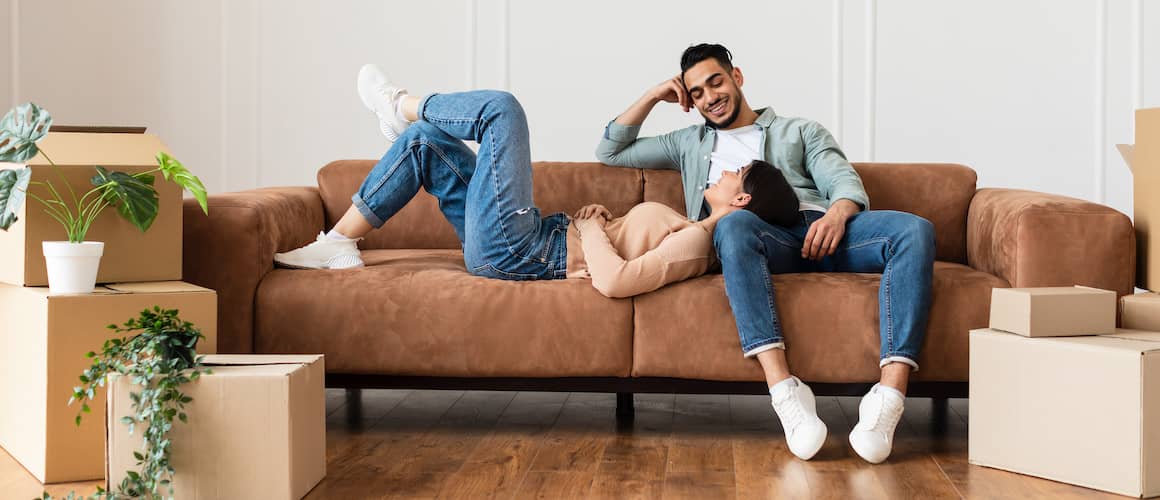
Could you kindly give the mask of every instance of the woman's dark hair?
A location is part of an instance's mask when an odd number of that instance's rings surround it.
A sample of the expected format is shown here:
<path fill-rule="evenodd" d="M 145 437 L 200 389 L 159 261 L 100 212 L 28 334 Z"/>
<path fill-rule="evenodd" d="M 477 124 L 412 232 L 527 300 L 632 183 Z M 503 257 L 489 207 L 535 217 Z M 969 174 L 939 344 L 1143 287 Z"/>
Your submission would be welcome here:
<path fill-rule="evenodd" d="M 726 48 L 719 44 L 711 44 L 704 43 L 688 47 L 682 54 L 680 64 L 682 77 L 687 70 L 702 61 L 711 58 L 715 59 L 722 67 L 727 72 L 733 69 L 731 58 L 731 52 Z"/>
<path fill-rule="evenodd" d="M 742 188 L 751 198 L 745 209 L 751 211 L 770 224 L 786 227 L 792 226 L 801 222 L 799 201 L 794 191 L 781 171 L 769 163 L 761 160 L 754 160 L 746 171 L 742 183 Z"/>

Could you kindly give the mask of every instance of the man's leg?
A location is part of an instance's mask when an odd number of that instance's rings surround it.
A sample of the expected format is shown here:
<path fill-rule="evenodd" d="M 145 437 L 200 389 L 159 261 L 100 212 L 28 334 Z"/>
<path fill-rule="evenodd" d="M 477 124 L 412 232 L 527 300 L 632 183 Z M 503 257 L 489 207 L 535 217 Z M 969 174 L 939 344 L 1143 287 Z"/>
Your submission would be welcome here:
<path fill-rule="evenodd" d="M 813 266 L 801 259 L 802 239 L 808 226 L 806 218 L 796 227 L 786 228 L 770 225 L 751 212 L 743 210 L 728 215 L 719 221 L 714 232 L 714 242 L 722 266 L 727 294 L 734 316 L 743 351 L 747 357 L 756 357 L 761 365 L 769 387 L 773 407 L 782 424 L 790 450 L 798 457 L 807 460 L 816 454 L 826 439 L 826 426 L 817 416 L 813 394 L 805 384 L 790 375 L 786 359 L 771 274 L 803 271 Z"/>
<path fill-rule="evenodd" d="M 893 432 L 902 413 L 904 398 L 910 372 L 918 367 L 917 362 L 929 316 L 935 247 L 933 226 L 927 221 L 912 214 L 889 211 L 873 211 L 857 214 L 848 221 L 845 236 L 835 253 L 823 261 L 823 269 L 841 272 L 863 272 L 882 273 L 879 295 L 881 380 L 861 401 L 859 422 L 851 432 L 850 441 L 856 452 L 869 462 L 878 463 L 888 457 L 892 447 Z"/>

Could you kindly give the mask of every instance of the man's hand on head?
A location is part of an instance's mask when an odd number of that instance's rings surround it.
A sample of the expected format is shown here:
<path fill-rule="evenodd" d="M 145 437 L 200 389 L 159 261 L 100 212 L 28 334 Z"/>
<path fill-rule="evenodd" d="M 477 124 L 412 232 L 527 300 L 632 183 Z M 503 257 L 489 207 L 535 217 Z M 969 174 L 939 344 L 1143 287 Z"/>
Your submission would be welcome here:
<path fill-rule="evenodd" d="M 861 211 L 859 205 L 850 200 L 841 199 L 834 202 L 824 216 L 813 223 L 810 227 L 804 240 L 802 251 L 802 258 L 816 261 L 828 256 L 833 255 L 845 234 L 846 223 L 850 217 Z"/>
<path fill-rule="evenodd" d="M 679 104 L 685 112 L 691 111 L 692 103 L 689 95 L 679 74 L 657 85 L 648 91 L 647 96 L 658 102 L 662 101 L 666 102 Z"/>

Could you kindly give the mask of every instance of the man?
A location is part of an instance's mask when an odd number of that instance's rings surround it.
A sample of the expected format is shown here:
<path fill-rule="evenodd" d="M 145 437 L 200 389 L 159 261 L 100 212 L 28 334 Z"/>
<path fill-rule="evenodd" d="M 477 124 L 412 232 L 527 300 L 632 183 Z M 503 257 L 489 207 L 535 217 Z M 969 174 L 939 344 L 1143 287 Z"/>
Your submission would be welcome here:
<path fill-rule="evenodd" d="M 868 211 L 869 201 L 861 180 L 827 130 L 814 121 L 777 116 L 771 108 L 753 110 L 742 92 L 744 76 L 725 47 L 711 43 L 689 47 L 681 57 L 681 74 L 656 85 L 607 126 L 595 154 L 602 163 L 618 166 L 678 169 L 682 174 L 687 214 L 693 221 L 706 216 L 702 190 L 720 179 L 722 172 L 734 171 L 754 160 L 764 160 L 780 168 L 800 199 L 801 222 L 788 227 L 774 226 L 744 211 L 725 216 L 715 228 L 714 241 L 744 355 L 758 359 L 768 383 L 774 409 L 783 426 L 790 451 L 805 461 L 813 457 L 825 441 L 826 427 L 817 416 L 812 390 L 789 372 L 770 274 L 806 272 L 882 272 L 880 292 L 881 379 L 861 401 L 859 422 L 848 437 L 853 448 L 863 459 L 876 464 L 888 458 L 894 431 L 901 414 L 910 371 L 915 370 L 930 308 L 934 249 L 933 226 L 925 219 L 902 212 Z M 656 137 L 637 138 L 641 124 L 659 102 L 677 103 L 686 112 L 695 107 L 706 122 Z"/>

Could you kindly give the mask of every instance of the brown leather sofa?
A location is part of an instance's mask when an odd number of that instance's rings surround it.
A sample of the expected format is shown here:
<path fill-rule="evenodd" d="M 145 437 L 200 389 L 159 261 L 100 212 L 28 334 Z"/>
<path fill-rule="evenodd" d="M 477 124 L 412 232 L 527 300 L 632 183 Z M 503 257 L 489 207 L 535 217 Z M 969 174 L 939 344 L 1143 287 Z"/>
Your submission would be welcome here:
<path fill-rule="evenodd" d="M 577 390 L 620 392 L 764 392 L 758 363 L 743 358 L 721 275 L 706 275 L 627 300 L 602 297 L 586 280 L 508 282 L 468 275 L 453 230 L 440 214 L 435 199 L 423 192 L 382 228 L 369 234 L 361 244 L 367 268 L 351 270 L 288 270 L 273 267 L 273 254 L 303 245 L 338 220 L 374 161 L 336 161 L 319 170 L 317 187 L 270 188 L 210 196 L 208 218 L 188 199 L 185 206 L 184 271 L 187 280 L 219 291 L 218 347 L 224 353 L 324 353 L 330 386 L 418 387 Z M 1080 284 L 1131 293 L 1135 261 L 1134 232 L 1129 218 L 1109 207 L 1061 196 L 1009 189 L 976 189 L 976 172 L 961 165 L 856 163 L 874 208 L 917 213 L 934 223 L 937 244 L 932 313 L 911 394 L 964 396 L 968 374 L 968 330 L 987 326 L 991 288 Z M 822 393 L 854 394 L 878 378 L 878 274 L 791 274 L 774 277 L 791 369 Z M 683 212 L 679 173 L 608 167 L 594 163 L 537 163 L 534 168 L 536 202 L 546 212 L 573 212 L 585 203 L 602 202 L 617 216 L 641 201 L 659 201 Z"/>

